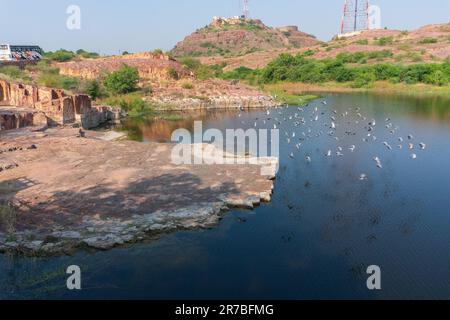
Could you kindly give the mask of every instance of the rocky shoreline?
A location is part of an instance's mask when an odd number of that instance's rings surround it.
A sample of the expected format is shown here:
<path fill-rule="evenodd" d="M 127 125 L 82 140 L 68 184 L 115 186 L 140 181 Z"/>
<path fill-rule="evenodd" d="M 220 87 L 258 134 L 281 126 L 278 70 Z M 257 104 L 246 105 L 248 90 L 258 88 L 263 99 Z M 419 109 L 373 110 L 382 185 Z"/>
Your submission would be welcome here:
<path fill-rule="evenodd" d="M 141 241 L 174 231 L 208 228 L 217 224 L 226 211 L 232 208 L 252 209 L 262 203 L 270 201 L 278 160 L 274 158 L 262 158 L 258 165 L 221 165 L 177 166 L 170 163 L 171 144 L 145 144 L 128 141 L 106 141 L 118 135 L 87 131 L 84 139 L 79 137 L 77 129 L 57 128 L 38 133 L 28 129 L 14 130 L 1 133 L 0 149 L 11 150 L 0 154 L 0 163 L 14 163 L 0 174 L 0 204 L 10 203 L 15 212 L 13 233 L 0 226 L 0 252 L 13 252 L 28 255 L 54 255 L 69 254 L 79 249 L 89 249 L 104 250 Z M 261 167 L 269 165 L 273 172 L 267 176 L 261 175 Z"/>
<path fill-rule="evenodd" d="M 192 98 L 186 98 L 175 100 L 170 98 L 150 99 L 148 100 L 153 103 L 158 111 L 193 111 L 215 109 L 229 110 L 242 108 L 249 109 L 270 108 L 282 105 L 271 98 L 267 96 L 245 97 L 217 96 L 216 97 L 210 97 L 206 99 Z"/>

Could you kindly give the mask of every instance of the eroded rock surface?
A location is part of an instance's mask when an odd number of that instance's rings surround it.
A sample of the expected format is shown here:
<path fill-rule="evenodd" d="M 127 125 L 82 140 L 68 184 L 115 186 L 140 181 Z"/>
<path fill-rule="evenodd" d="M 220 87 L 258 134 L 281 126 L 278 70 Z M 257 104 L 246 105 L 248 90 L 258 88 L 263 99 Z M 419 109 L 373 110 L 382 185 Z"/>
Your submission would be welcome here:
<path fill-rule="evenodd" d="M 10 203 L 17 214 L 9 225 L 14 227 L 14 232 L 6 230 L 7 223 L 3 220 L 0 229 L 0 251 L 18 251 L 28 253 L 59 254 L 83 247 L 106 249 L 144 239 L 175 230 L 202 228 L 213 226 L 219 221 L 225 210 L 231 207 L 252 208 L 262 202 L 270 201 L 277 159 L 266 158 L 264 164 L 273 166 L 273 172 L 268 176 L 262 176 L 261 165 L 175 165 L 171 163 L 172 144 L 145 144 L 128 141 L 104 141 L 100 132 L 86 132 L 86 138 L 79 138 L 77 129 L 50 129 L 45 132 L 35 132 L 23 130 L 16 130 L 0 133 L 0 150 L 17 149 L 0 154 L 0 162 L 18 165 L 0 173 L 0 204 Z"/>
<path fill-rule="evenodd" d="M 164 54 L 155 54 L 148 52 L 143 53 L 133 54 L 121 56 L 115 56 L 96 59 L 91 59 L 80 61 L 64 63 L 59 64 L 60 73 L 64 75 L 89 79 L 98 79 L 104 72 L 108 73 L 119 70 L 124 63 L 138 69 L 141 79 L 162 80 L 172 79 L 174 70 L 179 78 L 185 78 L 192 75 L 177 61 Z"/>

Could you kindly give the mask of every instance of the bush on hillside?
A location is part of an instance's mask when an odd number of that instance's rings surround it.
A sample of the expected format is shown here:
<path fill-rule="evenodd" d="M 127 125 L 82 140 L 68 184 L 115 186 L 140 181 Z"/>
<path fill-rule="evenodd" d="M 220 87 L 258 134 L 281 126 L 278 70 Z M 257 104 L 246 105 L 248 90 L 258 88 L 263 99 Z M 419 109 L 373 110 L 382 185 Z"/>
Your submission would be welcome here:
<path fill-rule="evenodd" d="M 107 75 L 104 84 L 108 91 L 114 94 L 124 94 L 132 92 L 136 90 L 139 80 L 139 73 L 137 69 L 129 66 L 124 63 L 120 69 L 120 70 L 111 73 Z"/>

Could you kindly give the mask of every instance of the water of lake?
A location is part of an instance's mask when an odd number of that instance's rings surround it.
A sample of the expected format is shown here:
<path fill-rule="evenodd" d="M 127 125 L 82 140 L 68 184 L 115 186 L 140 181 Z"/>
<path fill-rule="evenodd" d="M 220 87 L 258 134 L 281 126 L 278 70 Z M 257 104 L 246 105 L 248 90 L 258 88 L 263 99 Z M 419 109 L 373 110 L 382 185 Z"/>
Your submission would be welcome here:
<path fill-rule="evenodd" d="M 334 94 L 314 102 L 301 111 L 297 106 L 273 111 L 268 122 L 265 110 L 245 112 L 208 112 L 190 117 L 178 122 L 155 120 L 130 121 L 126 126 L 133 139 L 144 141 L 167 141 L 175 128 L 192 129 L 194 120 L 202 120 L 205 129 L 253 128 L 256 121 L 258 128 L 272 128 L 276 117 L 280 122 L 280 169 L 277 177 L 273 201 L 252 211 L 230 211 L 218 226 L 209 230 L 185 231 L 167 235 L 157 240 L 104 252 L 79 252 L 70 257 L 31 258 L 0 256 L 0 298 L 141 298 L 170 299 L 229 298 L 273 299 L 354 298 L 365 299 L 450 298 L 450 101 L 433 98 L 420 98 L 359 94 Z M 65 268 L 73 263 L 83 269 L 83 290 L 71 293 L 65 287 Z M 382 271 L 382 291 L 368 291 L 366 268 L 371 265 L 379 265 Z M 337 127 L 333 136 L 328 135 L 333 116 Z M 368 138 L 368 125 L 373 118 L 376 123 Z M 373 157 L 379 157 L 383 168 L 379 169 Z M 427 145 L 425 151 L 418 148 L 421 141 Z M 408 143 L 414 143 L 414 150 L 409 150 Z M 382 142 L 393 146 L 390 151 Z M 365 119 L 358 117 L 356 107 Z M 306 123 L 296 125 L 303 117 Z M 410 159 L 413 153 L 417 155 L 417 160 Z M 332 157 L 325 156 L 329 149 Z M 321 104 L 325 98 L 329 105 Z M 362 173 L 368 178 L 360 180 Z M 354 144 L 354 152 L 348 150 Z M 290 136 L 289 144 L 285 132 Z M 309 155 L 311 163 L 305 160 Z"/>

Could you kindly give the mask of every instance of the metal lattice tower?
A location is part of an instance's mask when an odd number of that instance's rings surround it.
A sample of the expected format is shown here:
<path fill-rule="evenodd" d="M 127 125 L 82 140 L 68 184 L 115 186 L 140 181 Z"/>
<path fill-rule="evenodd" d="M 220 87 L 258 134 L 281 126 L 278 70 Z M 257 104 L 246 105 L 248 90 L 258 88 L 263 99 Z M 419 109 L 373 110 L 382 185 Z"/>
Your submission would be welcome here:
<path fill-rule="evenodd" d="M 341 27 L 341 34 L 343 34 L 358 31 L 369 30 L 369 0 L 345 0 L 344 10 Z"/>
<path fill-rule="evenodd" d="M 247 20 L 250 16 L 250 0 L 244 0 L 243 5 L 243 15 Z"/>

